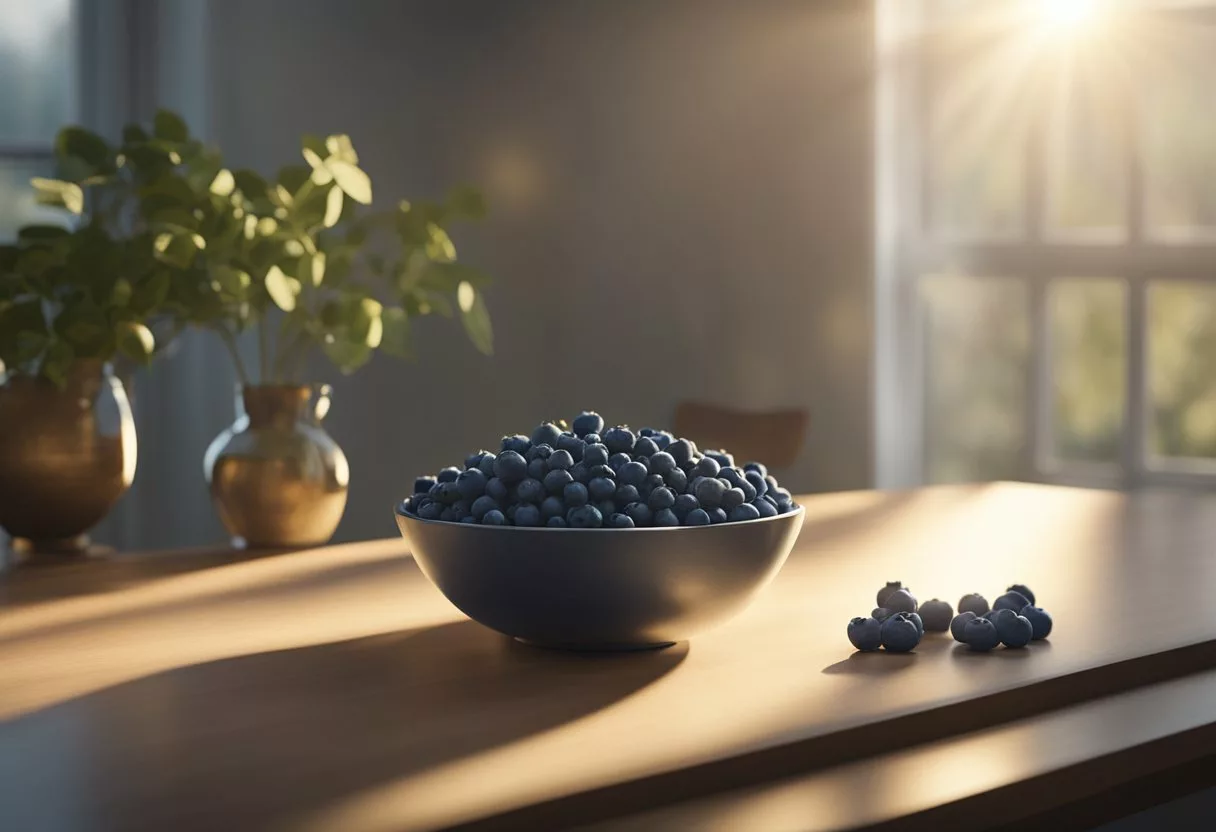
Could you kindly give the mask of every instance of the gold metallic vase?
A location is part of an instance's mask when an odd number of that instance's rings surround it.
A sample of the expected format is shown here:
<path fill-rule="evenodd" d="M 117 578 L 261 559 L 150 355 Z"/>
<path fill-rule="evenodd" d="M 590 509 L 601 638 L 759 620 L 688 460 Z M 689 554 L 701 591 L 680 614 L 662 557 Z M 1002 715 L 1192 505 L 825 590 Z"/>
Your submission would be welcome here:
<path fill-rule="evenodd" d="M 237 420 L 211 443 L 204 457 L 205 474 L 218 515 L 238 548 L 277 548 L 322 545 L 330 539 L 344 513 L 349 477 L 348 463 L 340 447 L 319 424 L 331 405 L 329 386 L 257 385 L 237 388 Z"/>
<path fill-rule="evenodd" d="M 80 361 L 71 370 L 63 390 L 44 378 L 14 374 L 0 379 L 0 524 L 14 539 L 14 551 L 34 558 L 80 555 L 88 550 L 89 542 L 85 533 L 102 519 L 134 480 L 137 452 L 135 427 L 124 386 L 100 361 Z"/>

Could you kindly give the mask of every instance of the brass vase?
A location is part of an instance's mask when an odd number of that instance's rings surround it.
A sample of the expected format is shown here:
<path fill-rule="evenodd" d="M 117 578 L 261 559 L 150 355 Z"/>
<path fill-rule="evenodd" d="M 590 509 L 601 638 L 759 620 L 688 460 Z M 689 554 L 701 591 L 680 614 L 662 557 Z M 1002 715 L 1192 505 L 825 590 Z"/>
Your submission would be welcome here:
<path fill-rule="evenodd" d="M 345 510 L 349 476 L 348 463 L 340 447 L 319 424 L 329 408 L 331 391 L 328 386 L 252 385 L 236 389 L 237 420 L 211 443 L 204 457 L 205 474 L 218 515 L 233 538 L 233 546 L 248 548 L 280 548 L 322 545 L 331 538 Z"/>
<path fill-rule="evenodd" d="M 87 552 L 90 544 L 85 532 L 98 523 L 133 482 L 137 455 L 136 432 L 126 392 L 120 380 L 99 361 L 80 361 L 70 370 L 63 390 L 44 378 L 14 374 L 0 380 L 0 525 L 14 538 L 14 551 L 34 557 L 74 556 Z"/>

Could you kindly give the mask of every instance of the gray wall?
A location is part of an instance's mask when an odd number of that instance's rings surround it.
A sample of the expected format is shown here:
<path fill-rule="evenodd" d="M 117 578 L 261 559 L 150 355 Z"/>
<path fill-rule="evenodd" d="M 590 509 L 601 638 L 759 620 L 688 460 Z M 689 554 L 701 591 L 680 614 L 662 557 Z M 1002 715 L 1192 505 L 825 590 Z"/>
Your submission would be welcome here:
<path fill-rule="evenodd" d="M 499 278 L 489 296 L 499 344 L 494 359 L 481 358 L 449 321 L 426 321 L 417 328 L 419 361 L 406 365 L 381 357 L 349 379 L 318 363 L 317 379 L 335 381 L 336 399 L 328 425 L 350 458 L 353 486 L 340 540 L 393 535 L 389 509 L 418 472 L 429 471 L 545 418 L 593 406 L 611 420 L 666 426 L 679 399 L 692 398 L 762 408 L 794 405 L 809 408 L 813 424 L 801 459 L 785 476 L 797 491 L 864 487 L 872 481 L 872 134 L 873 26 L 870 4 L 856 0 L 630 0 L 425 0 L 210 0 L 204 34 L 207 43 L 206 128 L 234 163 L 271 171 L 295 155 L 300 132 L 349 132 L 382 200 L 438 193 L 457 181 L 477 182 L 490 196 L 492 219 L 456 237 L 463 255 Z M 177 409 L 172 428 L 146 431 L 144 458 L 162 474 L 125 508 L 127 546 L 187 545 L 220 539 L 198 481 L 201 449 L 220 428 L 213 408 L 167 404 L 160 412 Z M 185 359 L 195 397 L 228 397 L 230 382 L 217 347 L 201 359 L 194 344 Z"/>

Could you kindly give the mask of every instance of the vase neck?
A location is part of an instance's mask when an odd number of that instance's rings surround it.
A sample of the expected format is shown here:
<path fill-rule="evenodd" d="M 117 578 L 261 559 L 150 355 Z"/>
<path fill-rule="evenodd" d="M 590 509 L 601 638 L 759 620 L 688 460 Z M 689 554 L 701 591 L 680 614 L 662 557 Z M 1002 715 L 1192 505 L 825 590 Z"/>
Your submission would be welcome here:
<path fill-rule="evenodd" d="M 251 385 L 238 388 L 238 410 L 248 416 L 250 428 L 286 427 L 300 421 L 313 421 L 313 414 L 311 405 L 314 389 L 306 385 Z"/>

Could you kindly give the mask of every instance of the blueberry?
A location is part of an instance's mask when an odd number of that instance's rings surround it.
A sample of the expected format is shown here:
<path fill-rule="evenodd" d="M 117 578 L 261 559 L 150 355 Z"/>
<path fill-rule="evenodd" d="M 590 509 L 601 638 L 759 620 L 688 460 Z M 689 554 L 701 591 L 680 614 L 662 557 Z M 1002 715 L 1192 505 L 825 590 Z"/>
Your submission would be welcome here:
<path fill-rule="evenodd" d="M 656 512 L 672 508 L 675 504 L 676 496 L 672 490 L 662 486 L 656 486 L 650 493 L 647 501 L 650 508 Z"/>
<path fill-rule="evenodd" d="M 552 454 L 554 449 L 550 444 L 544 443 L 540 443 L 532 446 L 525 455 L 525 459 L 530 462 L 536 459 L 547 460 Z"/>
<path fill-rule="evenodd" d="M 1032 606 L 1036 604 L 1036 597 L 1032 590 L 1027 586 L 1020 584 L 1013 584 L 1007 588 L 1006 592 L 1017 592 L 1024 596 Z"/>
<path fill-rule="evenodd" d="M 889 594 L 882 605 L 897 612 L 913 613 L 917 611 L 917 599 L 906 589 L 901 589 L 896 590 Z"/>
<path fill-rule="evenodd" d="M 686 439 L 680 439 L 670 443 L 666 449 L 666 453 L 670 454 L 679 466 L 690 461 L 694 454 L 694 449 L 692 443 Z"/>
<path fill-rule="evenodd" d="M 588 468 L 589 477 L 593 479 L 599 477 L 606 478 L 615 481 L 616 474 L 610 467 L 605 464 L 591 465 Z"/>
<path fill-rule="evenodd" d="M 635 441 L 632 451 L 634 456 L 641 456 L 648 457 L 660 452 L 658 445 L 650 437 L 642 436 Z"/>
<path fill-rule="evenodd" d="M 1040 608 L 1029 604 L 1020 611 L 1020 615 L 1026 618 L 1031 623 L 1033 632 L 1032 638 L 1035 640 L 1046 638 L 1051 632 L 1053 624 L 1052 618 L 1047 612 Z"/>
<path fill-rule="evenodd" d="M 694 467 L 692 473 L 693 476 L 701 476 L 709 478 L 716 478 L 720 471 L 721 467 L 717 461 L 708 456 L 703 456 Z"/>
<path fill-rule="evenodd" d="M 473 453 L 466 457 L 464 467 L 465 469 L 474 468 L 479 468 L 483 457 L 488 452 L 482 449 Z"/>
<path fill-rule="evenodd" d="M 615 453 L 619 452 L 626 453 L 631 452 L 635 443 L 635 435 L 626 427 L 620 426 L 608 430 L 602 433 L 604 443 L 611 453 Z"/>
<path fill-rule="evenodd" d="M 656 434 L 659 430 L 649 427 L 642 427 L 638 432 L 638 436 L 645 437 L 650 437 Z"/>
<path fill-rule="evenodd" d="M 977 616 L 982 616 L 990 610 L 989 605 L 986 599 L 981 595 L 974 593 L 962 596 L 957 607 L 960 613 L 969 611 L 973 613 Z"/>
<path fill-rule="evenodd" d="M 775 510 L 777 507 L 777 502 L 771 494 L 767 493 L 761 497 L 757 498 L 758 500 L 767 501 Z"/>
<path fill-rule="evenodd" d="M 576 507 L 584 505 L 588 502 L 589 494 L 587 487 L 581 483 L 577 482 L 573 482 L 565 486 L 563 490 L 563 496 L 566 504 L 571 507 Z"/>
<path fill-rule="evenodd" d="M 764 482 L 766 483 L 768 492 L 776 493 L 780 486 L 776 479 L 771 474 L 764 477 Z"/>
<path fill-rule="evenodd" d="M 531 448 L 531 443 L 527 436 L 519 435 L 514 435 L 512 436 L 504 436 L 501 441 L 501 451 L 513 451 L 521 455 L 525 454 Z"/>
<path fill-rule="evenodd" d="M 710 525 L 711 521 L 709 514 L 703 509 L 697 508 L 688 512 L 682 521 L 685 526 L 705 526 Z"/>
<path fill-rule="evenodd" d="M 538 479 L 526 478 L 516 486 L 516 495 L 521 502 L 538 504 L 544 500 L 547 491 L 545 485 Z"/>
<path fill-rule="evenodd" d="M 720 467 L 733 467 L 735 463 L 732 455 L 723 450 L 719 449 L 720 450 L 706 451 L 704 455 L 711 457 L 718 463 Z"/>
<path fill-rule="evenodd" d="M 1033 638 L 1033 625 L 1027 618 L 1007 608 L 1003 608 L 993 617 L 992 622 L 1002 643 L 1011 648 L 1025 647 Z"/>
<path fill-rule="evenodd" d="M 596 507 L 589 505 L 582 505 L 571 510 L 567 516 L 567 521 L 572 528 L 595 528 L 602 527 L 603 523 L 603 517 L 600 511 Z"/>
<path fill-rule="evenodd" d="M 707 509 L 706 510 L 711 519 L 711 523 L 714 524 L 724 523 L 729 521 L 729 517 L 725 511 L 720 507 Z"/>
<path fill-rule="evenodd" d="M 688 482 L 688 476 L 682 469 L 676 467 L 663 476 L 666 485 L 679 493 L 686 489 Z"/>
<path fill-rule="evenodd" d="M 633 528 L 635 525 L 633 520 L 627 515 L 619 513 L 613 513 L 609 518 L 609 527 L 616 528 Z"/>
<path fill-rule="evenodd" d="M 562 499 L 556 496 L 550 495 L 543 500 L 540 506 L 542 517 L 547 518 L 558 516 L 564 516 L 566 511 L 566 507 Z"/>
<path fill-rule="evenodd" d="M 648 475 L 647 466 L 639 462 L 631 461 L 620 467 L 617 473 L 618 479 L 621 483 L 636 486 L 640 486 L 645 480 Z"/>
<path fill-rule="evenodd" d="M 744 472 L 753 471 L 757 473 L 762 477 L 766 477 L 768 474 L 767 468 L 761 463 L 755 461 L 746 463 L 743 467 Z"/>
<path fill-rule="evenodd" d="M 581 461 L 585 447 L 585 441 L 570 434 L 562 434 L 558 439 L 554 447 L 558 450 L 564 450 L 568 452 L 574 462 Z"/>
<path fill-rule="evenodd" d="M 583 484 L 587 484 L 591 478 L 589 467 L 584 463 L 580 461 L 575 463 L 569 470 L 569 472 L 575 481 Z"/>
<path fill-rule="evenodd" d="M 665 431 L 659 431 L 651 437 L 660 450 L 666 450 L 670 444 L 674 441 L 675 437 L 671 434 Z"/>
<path fill-rule="evenodd" d="M 534 446 L 544 444 L 552 446 L 555 443 L 562 433 L 561 429 L 553 423 L 546 422 L 539 425 L 533 432 L 531 438 L 531 442 Z"/>
<path fill-rule="evenodd" d="M 777 509 L 779 514 L 789 513 L 797 509 L 797 505 L 791 500 L 783 501 L 778 502 Z"/>
<path fill-rule="evenodd" d="M 527 477 L 527 463 L 519 452 L 512 450 L 505 450 L 496 457 L 494 464 L 494 474 L 505 483 L 511 485 Z"/>
<path fill-rule="evenodd" d="M 622 507 L 632 503 L 637 502 L 640 498 L 638 490 L 634 485 L 621 485 L 616 488 L 613 498 L 615 504 Z"/>
<path fill-rule="evenodd" d="M 901 615 L 906 615 L 916 625 L 918 632 L 918 636 L 923 638 L 925 628 L 921 616 L 917 613 L 898 613 Z"/>
<path fill-rule="evenodd" d="M 581 437 L 586 445 L 599 444 L 603 444 L 601 436 L 597 433 L 590 433 Z"/>
<path fill-rule="evenodd" d="M 540 526 L 542 523 L 542 515 L 540 510 L 536 505 L 529 503 L 521 503 L 515 513 L 514 524 L 517 526 L 529 527 Z"/>
<path fill-rule="evenodd" d="M 779 503 L 792 500 L 792 495 L 788 490 L 782 487 L 770 488 L 768 496 L 771 496 Z"/>
<path fill-rule="evenodd" d="M 503 511 L 505 517 L 509 525 L 514 523 L 514 519 L 519 507 L 522 504 L 515 502 L 511 502 Z"/>
<path fill-rule="evenodd" d="M 459 522 L 463 524 L 478 524 L 479 522 L 477 518 L 471 515 L 467 515 L 462 517 Z"/>
<path fill-rule="evenodd" d="M 496 478 L 490 478 L 485 484 L 482 493 L 499 502 L 505 501 L 508 495 L 508 489 L 505 483 Z M 474 500 L 478 499 L 482 495 L 478 495 Z"/>
<path fill-rule="evenodd" d="M 548 471 L 543 480 L 543 484 L 547 492 L 551 494 L 562 494 L 565 487 L 575 481 L 569 471 L 558 469 Z"/>
<path fill-rule="evenodd" d="M 584 451 L 583 462 L 589 466 L 606 465 L 609 458 L 609 453 L 607 447 L 601 444 L 588 444 Z"/>
<path fill-rule="evenodd" d="M 611 499 L 588 503 L 595 506 L 600 512 L 606 523 L 608 517 L 617 512 L 615 502 Z"/>
<path fill-rule="evenodd" d="M 557 528 L 566 528 L 568 525 L 564 517 L 560 516 L 551 516 L 546 522 L 546 527 Z"/>
<path fill-rule="evenodd" d="M 592 478 L 588 484 L 588 489 L 591 499 L 597 501 L 609 500 L 615 497 L 616 485 L 614 481 L 601 476 Z"/>
<path fill-rule="evenodd" d="M 767 492 L 768 487 L 764 476 L 755 471 L 747 471 L 745 474 L 746 481 L 752 486 L 756 493 L 757 497 L 763 496 Z"/>
<path fill-rule="evenodd" d="M 549 469 L 544 459 L 537 458 L 527 462 L 527 475 L 533 479 L 542 480 Z"/>
<path fill-rule="evenodd" d="M 673 511 L 681 521 L 685 520 L 688 514 L 692 511 L 700 508 L 699 503 L 694 495 L 687 494 L 678 494 L 673 507 Z"/>
<path fill-rule="evenodd" d="M 990 620 L 980 617 L 976 617 L 966 622 L 963 628 L 963 640 L 972 651 L 985 652 L 993 649 L 1000 644 L 1000 639 L 995 626 Z"/>
<path fill-rule="evenodd" d="M 488 478 L 494 476 L 494 471 L 493 466 L 496 459 L 496 455 L 486 451 L 482 456 L 478 467 Z"/>
<path fill-rule="evenodd" d="M 764 518 L 777 516 L 778 512 L 776 508 L 770 503 L 761 498 L 757 499 L 747 504 L 757 507 L 760 517 Z"/>
<path fill-rule="evenodd" d="M 468 500 L 462 499 L 452 504 L 451 508 L 458 518 L 461 518 L 471 513 L 471 504 Z"/>
<path fill-rule="evenodd" d="M 756 489 L 752 483 L 744 479 L 739 487 L 743 490 L 747 502 L 752 502 L 758 498 Z"/>
<path fill-rule="evenodd" d="M 711 508 L 720 506 L 723 497 L 727 489 L 722 480 L 706 476 L 697 485 L 694 493 L 701 506 Z"/>
<path fill-rule="evenodd" d="M 880 640 L 883 647 L 890 652 L 908 652 L 914 649 L 920 641 L 920 632 L 915 622 L 903 613 L 896 613 L 882 622 L 880 629 Z"/>
<path fill-rule="evenodd" d="M 658 450 L 649 457 L 648 472 L 665 476 L 670 472 L 677 469 L 677 464 L 674 458 L 669 454 Z"/>
<path fill-rule="evenodd" d="M 637 502 L 626 506 L 624 513 L 631 518 L 636 526 L 641 527 L 651 526 L 653 519 L 653 513 L 649 506 L 642 502 Z"/>
<path fill-rule="evenodd" d="M 438 494 L 442 491 L 442 483 L 436 481 L 436 483 L 432 486 L 428 492 L 428 494 L 432 499 L 436 498 Z"/>
<path fill-rule="evenodd" d="M 884 607 L 877 607 L 871 612 L 871 617 L 881 622 L 893 615 L 895 612 Z"/>
<path fill-rule="evenodd" d="M 447 522 L 458 522 L 461 516 L 450 507 L 447 507 L 442 510 L 438 519 Z"/>
<path fill-rule="evenodd" d="M 881 646 L 881 623 L 872 618 L 855 617 L 848 623 L 847 632 L 849 640 L 857 650 L 865 652 L 875 651 Z"/>
<path fill-rule="evenodd" d="M 609 458 L 608 463 L 609 467 L 618 472 L 627 464 L 631 461 L 631 457 L 627 454 L 623 453 L 614 453 Z"/>
<path fill-rule="evenodd" d="M 944 632 L 949 629 L 953 615 L 953 610 L 949 604 L 936 598 L 926 602 L 919 607 L 919 613 L 923 620 L 926 629 L 935 632 Z"/>
<path fill-rule="evenodd" d="M 574 465 L 574 461 L 569 451 L 563 449 L 556 450 L 547 458 L 546 463 L 549 470 L 568 470 Z"/>
<path fill-rule="evenodd" d="M 454 467 L 445 467 L 439 471 L 437 478 L 438 483 L 454 482 L 462 471 L 458 468 Z"/>
<path fill-rule="evenodd" d="M 679 521 L 675 514 L 668 507 L 654 512 L 653 526 L 658 527 L 674 527 L 679 525 Z"/>
<path fill-rule="evenodd" d="M 888 597 L 894 592 L 904 588 L 901 581 L 888 582 L 877 592 L 876 599 L 878 606 L 883 607 Z"/>
<path fill-rule="evenodd" d="M 461 472 L 456 479 L 456 485 L 461 497 L 468 501 L 472 501 L 484 494 L 488 479 L 479 468 L 474 467 Z"/>
<path fill-rule="evenodd" d="M 718 477 L 727 481 L 731 487 L 740 487 L 744 481 L 744 477 L 740 469 L 731 467 L 721 468 Z"/>
<path fill-rule="evenodd" d="M 481 519 L 481 523 L 485 525 L 491 525 L 500 526 L 506 524 L 506 517 L 499 509 L 493 509 L 485 514 Z"/>
<path fill-rule="evenodd" d="M 415 480 L 413 494 L 426 494 L 436 483 L 436 479 L 432 477 L 420 477 Z"/>
<path fill-rule="evenodd" d="M 976 613 L 969 610 L 960 613 L 951 620 L 950 627 L 950 632 L 955 641 L 966 644 L 964 636 L 964 629 L 967 623 L 977 617 Z"/>
<path fill-rule="evenodd" d="M 421 519 L 430 520 L 438 520 L 444 509 L 442 505 L 438 503 L 433 502 L 424 505 L 419 508 L 417 514 Z"/>
<path fill-rule="evenodd" d="M 645 488 L 645 493 L 648 494 L 655 489 L 660 487 L 664 487 L 664 480 L 661 475 L 655 474 L 648 474 L 639 490 L 641 493 Z"/>
<path fill-rule="evenodd" d="M 583 436 L 589 433 L 599 433 L 603 430 L 604 424 L 603 418 L 597 413 L 593 411 L 582 411 L 573 421 L 572 425 L 574 434 L 578 436 Z"/>
<path fill-rule="evenodd" d="M 735 506 L 728 515 L 730 522 L 742 522 L 761 518 L 758 510 L 754 505 L 746 503 L 742 503 Z"/>
<path fill-rule="evenodd" d="M 435 498 L 440 502 L 446 505 L 451 505 L 461 498 L 462 495 L 456 482 L 452 481 L 438 483 L 438 491 Z"/>
<path fill-rule="evenodd" d="M 1020 593 L 1015 591 L 1011 591 L 997 598 L 993 603 L 993 609 L 997 610 L 1008 609 L 1017 612 L 1026 606 L 1031 605 L 1031 602 L 1025 596 Z"/>

